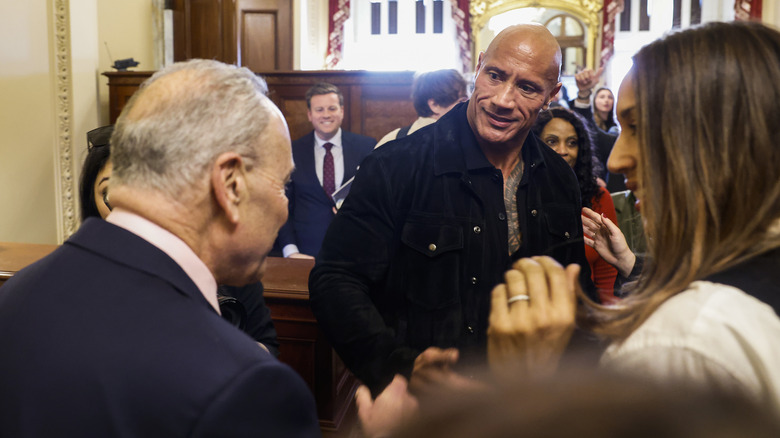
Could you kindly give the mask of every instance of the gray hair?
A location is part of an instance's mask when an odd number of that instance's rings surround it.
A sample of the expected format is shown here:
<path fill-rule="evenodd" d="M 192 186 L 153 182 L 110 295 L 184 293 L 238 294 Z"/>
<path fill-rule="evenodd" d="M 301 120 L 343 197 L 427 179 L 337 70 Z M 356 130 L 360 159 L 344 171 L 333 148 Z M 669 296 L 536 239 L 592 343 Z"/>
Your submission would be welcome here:
<path fill-rule="evenodd" d="M 128 103 L 119 117 L 111 141 L 111 157 L 113 164 L 112 183 L 159 191 L 172 199 L 179 199 L 198 183 L 218 156 L 226 152 L 234 152 L 259 165 L 256 147 L 258 139 L 268 123 L 270 110 L 274 106 L 266 96 L 267 88 L 266 83 L 249 70 L 211 60 L 192 60 L 174 64 L 158 72 L 145 82 Z"/>

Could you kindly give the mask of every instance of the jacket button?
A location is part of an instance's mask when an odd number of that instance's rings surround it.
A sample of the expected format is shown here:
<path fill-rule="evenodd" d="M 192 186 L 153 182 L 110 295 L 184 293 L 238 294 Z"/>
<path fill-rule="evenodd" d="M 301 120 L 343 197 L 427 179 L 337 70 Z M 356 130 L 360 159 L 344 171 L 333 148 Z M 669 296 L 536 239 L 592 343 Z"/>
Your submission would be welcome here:
<path fill-rule="evenodd" d="M 538 210 L 535 209 L 531 210 L 531 215 L 534 217 L 538 216 L 537 215 L 537 211 Z"/>
<path fill-rule="evenodd" d="M 565 232 L 564 235 L 565 238 L 568 239 L 570 238 L 570 234 L 569 232 Z"/>
<path fill-rule="evenodd" d="M 473 334 L 474 332 L 473 328 L 471 326 L 467 326 L 466 329 L 469 334 Z"/>
<path fill-rule="evenodd" d="M 432 252 L 434 252 L 437 248 L 437 246 L 435 244 L 431 243 L 430 245 L 429 243 L 428 249 Z"/>
<path fill-rule="evenodd" d="M 471 283 L 473 284 L 477 284 L 478 280 L 477 277 L 472 277 L 471 279 Z"/>
<path fill-rule="evenodd" d="M 499 220 L 503 221 L 504 219 L 505 221 L 506 217 L 505 213 L 501 212 L 498 215 Z"/>
<path fill-rule="evenodd" d="M 479 226 L 475 226 L 473 229 L 474 233 L 476 234 L 480 234 L 481 232 L 481 228 Z"/>

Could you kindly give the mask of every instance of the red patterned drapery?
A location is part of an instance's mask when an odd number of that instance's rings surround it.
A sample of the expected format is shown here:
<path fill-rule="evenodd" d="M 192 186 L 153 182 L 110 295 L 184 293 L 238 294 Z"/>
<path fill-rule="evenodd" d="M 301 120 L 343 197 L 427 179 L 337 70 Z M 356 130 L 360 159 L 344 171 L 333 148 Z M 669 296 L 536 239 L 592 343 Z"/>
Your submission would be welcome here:
<path fill-rule="evenodd" d="M 452 17 L 456 27 L 456 38 L 459 48 L 462 72 L 467 73 L 473 71 L 474 67 L 472 60 L 471 49 L 471 36 L 469 5 L 469 0 L 451 0 Z"/>
<path fill-rule="evenodd" d="M 604 0 L 603 10 L 602 31 L 602 40 L 600 58 L 600 66 L 604 66 L 611 58 L 614 53 L 614 42 L 616 17 L 618 13 L 622 12 L 624 5 L 624 0 Z"/>
<path fill-rule="evenodd" d="M 762 0 L 735 0 L 735 20 L 746 21 L 760 21 L 762 17 Z"/>
<path fill-rule="evenodd" d="M 344 38 L 344 22 L 350 17 L 350 0 L 329 0 L 329 6 L 328 47 L 326 59 L 326 67 L 329 69 L 335 69 L 343 57 L 342 50 Z"/>

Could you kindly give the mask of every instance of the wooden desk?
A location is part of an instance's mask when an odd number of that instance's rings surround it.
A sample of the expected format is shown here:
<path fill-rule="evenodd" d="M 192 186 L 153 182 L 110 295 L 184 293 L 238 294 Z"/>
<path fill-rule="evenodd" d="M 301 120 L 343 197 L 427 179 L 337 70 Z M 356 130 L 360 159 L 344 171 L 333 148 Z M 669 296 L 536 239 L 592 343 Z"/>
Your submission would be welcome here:
<path fill-rule="evenodd" d="M 352 434 L 356 419 L 353 395 L 358 383 L 355 377 L 349 372 L 324 338 L 309 307 L 308 276 L 314 261 L 269 257 L 264 280 L 264 298 L 271 311 L 280 344 L 280 360 L 289 365 L 299 373 L 312 391 L 315 397 L 323 437 L 347 437 Z M 44 245 L 0 242 L 0 286 L 17 271 L 47 255 L 55 249 L 57 245 Z"/>
<path fill-rule="evenodd" d="M 58 245 L 29 244 L 21 243 L 0 242 L 0 287 L 19 270 L 51 253 Z"/>

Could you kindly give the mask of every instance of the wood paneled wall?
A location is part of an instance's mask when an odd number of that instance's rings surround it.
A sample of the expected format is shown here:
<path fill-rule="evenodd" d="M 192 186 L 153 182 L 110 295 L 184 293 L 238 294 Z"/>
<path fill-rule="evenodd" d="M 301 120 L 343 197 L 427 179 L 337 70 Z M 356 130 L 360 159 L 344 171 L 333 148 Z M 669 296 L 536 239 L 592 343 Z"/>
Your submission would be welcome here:
<path fill-rule="evenodd" d="M 292 72 L 263 72 L 258 74 L 266 80 L 269 88 L 269 96 L 281 110 L 287 120 L 293 140 L 307 134 L 312 128 L 307 116 L 305 93 L 310 86 L 318 82 L 328 82 L 338 86 L 344 96 L 345 108 L 345 115 L 342 128 L 348 131 L 370 136 L 378 140 L 394 129 L 411 124 L 417 117 L 410 97 L 413 72 L 322 71 L 296 71 Z M 152 72 L 108 72 L 103 74 L 109 78 L 109 101 L 111 121 L 113 124 L 127 101 L 137 88 Z"/>

